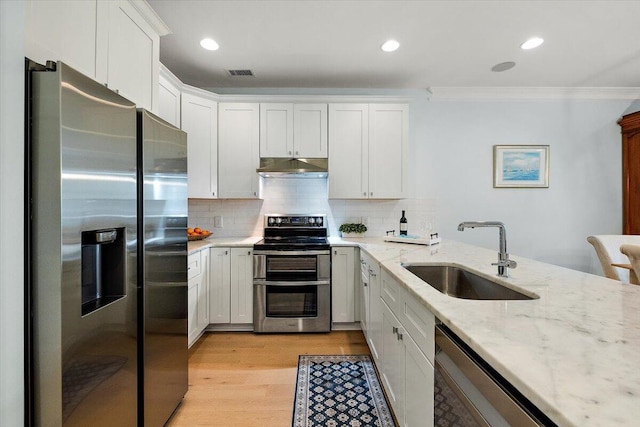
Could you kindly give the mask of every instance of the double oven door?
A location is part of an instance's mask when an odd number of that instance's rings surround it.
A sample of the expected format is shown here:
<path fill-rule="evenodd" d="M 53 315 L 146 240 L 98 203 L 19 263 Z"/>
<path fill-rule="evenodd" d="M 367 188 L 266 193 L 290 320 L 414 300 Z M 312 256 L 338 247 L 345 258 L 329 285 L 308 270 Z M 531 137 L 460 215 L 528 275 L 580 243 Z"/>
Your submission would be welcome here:
<path fill-rule="evenodd" d="M 331 317 L 331 287 L 330 283 L 331 257 L 329 250 L 254 250 L 254 332 L 330 332 Z"/>

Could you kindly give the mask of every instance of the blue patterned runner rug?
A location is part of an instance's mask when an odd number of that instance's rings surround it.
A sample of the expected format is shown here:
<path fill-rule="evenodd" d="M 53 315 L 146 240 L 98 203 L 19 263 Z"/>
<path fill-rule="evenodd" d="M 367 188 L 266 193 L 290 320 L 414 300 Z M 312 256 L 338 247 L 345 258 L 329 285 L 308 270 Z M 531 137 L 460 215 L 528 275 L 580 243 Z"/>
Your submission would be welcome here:
<path fill-rule="evenodd" d="M 292 427 L 365 427 L 369 426 L 382 427 L 396 427 L 379 381 L 373 362 L 369 355 L 321 355 L 317 356 L 299 355 L 297 382 Z"/>

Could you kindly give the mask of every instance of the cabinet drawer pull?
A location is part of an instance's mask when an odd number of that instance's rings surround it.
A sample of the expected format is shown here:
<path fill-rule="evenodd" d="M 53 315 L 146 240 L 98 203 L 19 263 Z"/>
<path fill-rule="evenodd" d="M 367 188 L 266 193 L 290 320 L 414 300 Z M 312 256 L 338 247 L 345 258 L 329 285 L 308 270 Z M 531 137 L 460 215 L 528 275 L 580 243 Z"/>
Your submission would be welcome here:
<path fill-rule="evenodd" d="M 376 277 L 377 275 L 373 272 L 374 271 L 370 269 L 369 272 L 371 276 Z"/>

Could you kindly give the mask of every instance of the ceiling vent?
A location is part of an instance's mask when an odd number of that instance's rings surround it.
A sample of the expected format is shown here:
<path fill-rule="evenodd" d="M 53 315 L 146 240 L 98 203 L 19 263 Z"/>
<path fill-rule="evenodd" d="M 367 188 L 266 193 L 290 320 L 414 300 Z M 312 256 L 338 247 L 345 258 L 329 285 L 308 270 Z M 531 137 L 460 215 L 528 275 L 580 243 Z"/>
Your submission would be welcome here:
<path fill-rule="evenodd" d="M 252 70 L 246 69 L 237 69 L 233 70 L 226 70 L 227 73 L 232 77 L 255 77 L 255 76 Z"/>

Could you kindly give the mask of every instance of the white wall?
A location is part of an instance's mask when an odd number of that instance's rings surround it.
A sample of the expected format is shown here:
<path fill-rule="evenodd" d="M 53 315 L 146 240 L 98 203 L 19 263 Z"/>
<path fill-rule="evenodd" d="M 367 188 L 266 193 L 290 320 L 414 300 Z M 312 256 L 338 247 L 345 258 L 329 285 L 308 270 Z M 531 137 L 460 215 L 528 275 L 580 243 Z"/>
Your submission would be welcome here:
<path fill-rule="evenodd" d="M 24 80 L 23 76 L 24 62 L 24 5 L 22 1 L 0 1 L 0 95 L 0 169 L 0 427 L 20 426 L 24 424 L 23 367 L 24 344 L 23 339 L 23 158 L 23 96 Z"/>
<path fill-rule="evenodd" d="M 580 270 L 600 273 L 600 268 L 595 260 L 593 248 L 585 241 L 589 234 L 620 234 L 622 229 L 621 150 L 620 129 L 616 122 L 626 112 L 637 110 L 640 104 L 630 105 L 630 101 L 586 100 L 524 101 L 482 101 L 472 102 L 431 100 L 424 113 L 425 141 L 417 147 L 416 158 L 425 159 L 432 167 L 422 176 L 433 181 L 431 189 L 438 202 L 438 219 L 443 237 L 498 249 L 498 232 L 494 229 L 474 229 L 457 232 L 457 224 L 464 220 L 498 220 L 506 223 L 510 253 Z M 493 189 L 493 148 L 495 144 L 537 144 L 550 146 L 550 181 L 548 189 Z"/>

